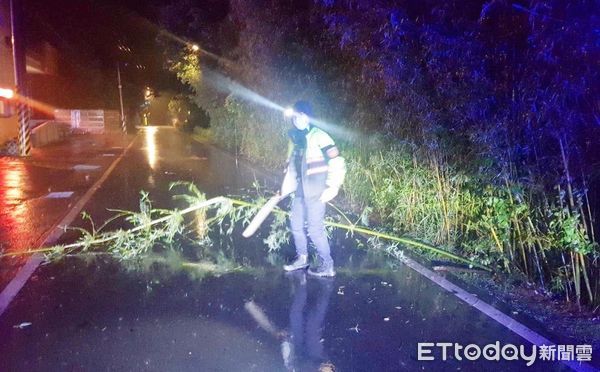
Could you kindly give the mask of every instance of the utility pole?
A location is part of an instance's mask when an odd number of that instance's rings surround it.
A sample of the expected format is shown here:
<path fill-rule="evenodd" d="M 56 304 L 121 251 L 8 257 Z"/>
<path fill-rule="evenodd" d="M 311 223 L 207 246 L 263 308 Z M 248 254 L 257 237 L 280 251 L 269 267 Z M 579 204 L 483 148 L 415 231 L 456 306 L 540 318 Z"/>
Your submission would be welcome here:
<path fill-rule="evenodd" d="M 117 72 L 118 86 L 119 92 L 120 108 L 120 112 L 121 128 L 124 134 L 127 130 L 126 126 L 126 122 L 124 112 L 123 96 L 122 89 L 121 75 L 120 68 L 120 64 L 121 63 L 117 62 Z"/>
<path fill-rule="evenodd" d="M 28 99 L 24 93 L 26 68 L 25 65 L 25 51 L 22 27 L 22 22 L 23 16 L 21 0 L 10 0 L 10 6 L 11 37 L 15 88 L 15 95 L 17 98 L 17 111 L 19 127 L 18 139 L 19 145 L 19 156 L 29 156 L 31 149 L 31 144 L 30 140 L 31 132 L 29 125 L 27 104 Z"/>

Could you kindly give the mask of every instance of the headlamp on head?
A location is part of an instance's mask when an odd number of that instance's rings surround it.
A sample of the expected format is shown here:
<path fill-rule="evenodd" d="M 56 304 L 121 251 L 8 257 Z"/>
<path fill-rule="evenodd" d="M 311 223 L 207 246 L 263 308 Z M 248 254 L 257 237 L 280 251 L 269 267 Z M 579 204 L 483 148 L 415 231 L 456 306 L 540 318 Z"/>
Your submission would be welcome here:
<path fill-rule="evenodd" d="M 294 112 L 293 108 L 289 107 L 284 110 L 284 116 L 290 118 L 288 117 L 292 117 L 292 114 L 293 116 L 295 112 Z"/>

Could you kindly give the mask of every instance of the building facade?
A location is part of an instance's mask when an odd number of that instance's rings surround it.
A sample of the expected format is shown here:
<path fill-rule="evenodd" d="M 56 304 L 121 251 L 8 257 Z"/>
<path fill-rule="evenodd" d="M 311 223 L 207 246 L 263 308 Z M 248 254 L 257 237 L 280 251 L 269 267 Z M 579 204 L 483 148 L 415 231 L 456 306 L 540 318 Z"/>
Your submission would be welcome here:
<path fill-rule="evenodd" d="M 12 53 L 10 14 L 9 0 L 0 0 L 0 88 L 9 89 L 14 89 L 15 85 L 14 74 L 14 69 Z M 18 136 L 18 123 L 16 113 L 9 117 L 0 117 L 0 147 L 7 141 Z"/>

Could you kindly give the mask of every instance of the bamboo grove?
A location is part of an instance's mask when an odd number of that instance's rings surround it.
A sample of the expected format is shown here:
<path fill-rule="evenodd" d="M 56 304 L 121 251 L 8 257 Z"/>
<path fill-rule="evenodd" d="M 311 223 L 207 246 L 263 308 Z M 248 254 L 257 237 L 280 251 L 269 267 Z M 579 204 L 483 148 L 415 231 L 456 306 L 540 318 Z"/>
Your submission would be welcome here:
<path fill-rule="evenodd" d="M 285 104 L 301 98 L 314 102 L 320 117 L 355 134 L 350 137 L 337 136 L 350 167 L 344 193 L 348 208 L 363 216 L 363 222 L 385 226 L 388 231 L 427 241 L 536 285 L 541 291 L 593 309 L 600 305 L 600 277 L 597 214 L 600 203 L 597 168 L 600 125 L 597 105 L 599 72 L 594 63 L 594 24 L 598 23 L 597 5 L 593 1 L 529 0 L 520 5 L 503 1 L 375 1 L 327 0 L 303 1 L 304 7 L 291 6 L 285 1 L 270 2 L 231 0 L 227 16 L 189 23 L 189 15 L 202 10 L 191 2 L 177 1 L 163 8 L 163 25 L 201 43 L 204 48 L 223 57 L 219 61 L 205 55 L 197 55 L 163 39 L 174 73 L 192 89 L 187 102 L 204 110 L 210 119 L 210 129 L 196 130 L 221 145 L 269 168 L 283 165 L 286 127 L 279 112 L 261 106 L 211 84 L 210 71 L 219 71 L 275 102 Z"/>

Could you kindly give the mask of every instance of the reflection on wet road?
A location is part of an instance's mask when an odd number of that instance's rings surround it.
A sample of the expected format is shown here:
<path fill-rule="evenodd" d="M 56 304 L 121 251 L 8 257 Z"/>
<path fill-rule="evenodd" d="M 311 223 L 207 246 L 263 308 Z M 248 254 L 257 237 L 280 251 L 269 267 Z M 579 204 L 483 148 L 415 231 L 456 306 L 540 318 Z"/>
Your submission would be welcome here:
<path fill-rule="evenodd" d="M 308 368 L 315 370 L 332 365 L 325 353 L 322 335 L 323 326 L 334 285 L 334 280 L 330 278 L 321 278 L 314 281 L 319 285 L 315 296 L 308 305 L 308 311 L 306 311 L 307 303 L 307 280 L 305 271 L 299 271 L 287 275 L 293 282 L 292 286 L 293 300 L 290 309 L 290 319 L 291 345 L 290 356 L 284 360 L 287 369 L 298 370 L 301 364 L 310 364 Z"/>
<path fill-rule="evenodd" d="M 29 210 L 30 204 L 26 202 L 25 188 L 23 186 L 28 184 L 27 175 L 27 168 L 22 162 L 7 160 L 3 163 L 4 171 L 0 172 L 2 179 L 0 179 L 0 209 L 3 211 L 2 216 L 2 224 L 4 228 L 6 236 L 3 240 L 14 241 L 17 237 L 10 236 L 16 232 L 20 232 L 18 228 L 20 226 L 26 225 L 29 219 L 32 214 Z"/>
<path fill-rule="evenodd" d="M 151 169 L 155 169 L 157 161 L 157 155 L 156 134 L 159 128 L 155 127 L 145 127 L 144 130 L 145 147 L 147 155 L 148 164 Z"/>
<path fill-rule="evenodd" d="M 508 362 L 460 361 L 453 358 L 445 362 L 417 360 L 417 342 L 455 342 L 484 345 L 496 342 L 529 345 L 523 340 L 402 264 L 393 263 L 378 253 L 358 250 L 343 235 L 332 237 L 333 255 L 339 265 L 338 277 L 331 279 L 307 278 L 303 271 L 285 275 L 279 265 L 294 252 L 290 246 L 270 255 L 261 240 L 266 237 L 263 231 L 246 241 L 236 228 L 233 240 L 223 239 L 202 250 L 193 239 L 183 247 L 185 257 L 212 259 L 216 266 L 230 263 L 241 270 L 215 275 L 208 265 L 182 265 L 181 257 L 172 257 L 171 262 L 127 266 L 99 256 L 91 261 L 73 257 L 41 268 L 0 320 L 0 370 L 53 371 L 78 370 L 154 371 L 327 371 L 505 370 L 510 371 L 526 369 L 523 361 Z M 183 135 L 169 128 L 156 128 L 154 134 L 142 133 L 131 151 L 94 198 L 88 212 L 99 221 L 111 215 L 105 208 L 136 209 L 140 189 L 148 190 L 157 207 L 171 207 L 175 205 L 168 191 L 169 183 L 176 180 L 192 181 L 210 195 L 241 193 L 255 181 L 267 184 L 270 180 L 245 168 L 236 168 L 234 159 L 218 150 L 192 142 Z M 537 362 L 529 371 L 563 370 L 560 365 Z M 25 322 L 32 324 L 25 327 L 13 327 Z"/>
<path fill-rule="evenodd" d="M 33 149 L 32 155 L 27 158 L 0 157 L 0 250 L 7 252 L 18 252 L 37 247 L 43 238 L 61 219 L 70 205 L 86 191 L 100 176 L 113 159 L 104 155 L 118 156 L 123 150 L 123 146 L 132 139 L 121 135 L 109 135 L 103 136 L 91 135 L 89 136 L 72 136 L 68 141 L 47 146 L 42 149 Z M 26 257 L 0 258 L 0 289 L 4 288 Z"/>

